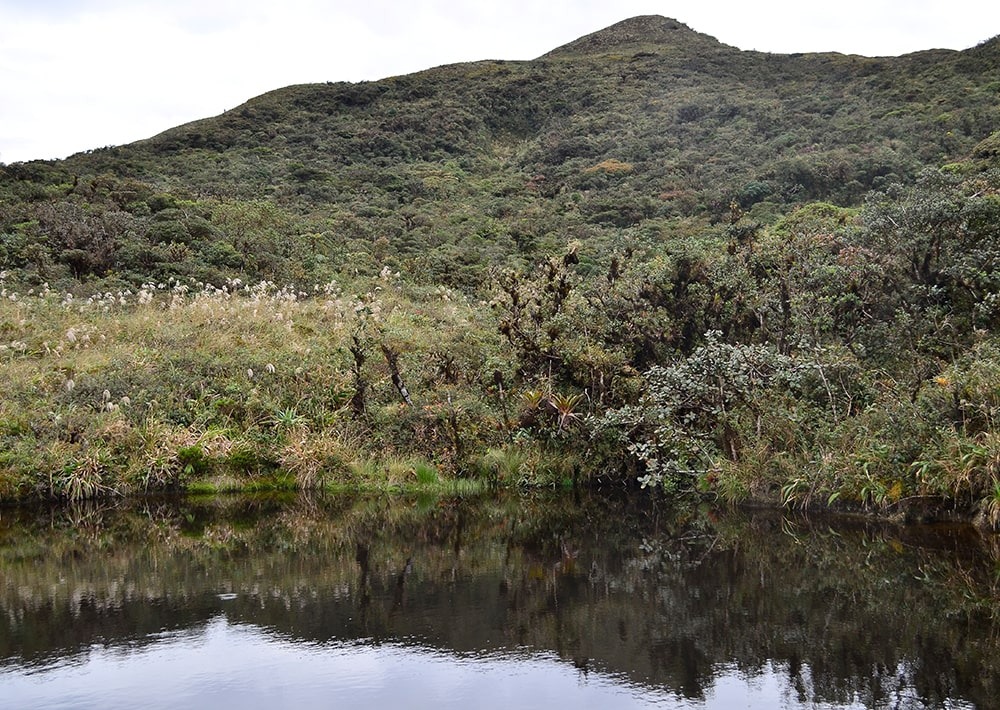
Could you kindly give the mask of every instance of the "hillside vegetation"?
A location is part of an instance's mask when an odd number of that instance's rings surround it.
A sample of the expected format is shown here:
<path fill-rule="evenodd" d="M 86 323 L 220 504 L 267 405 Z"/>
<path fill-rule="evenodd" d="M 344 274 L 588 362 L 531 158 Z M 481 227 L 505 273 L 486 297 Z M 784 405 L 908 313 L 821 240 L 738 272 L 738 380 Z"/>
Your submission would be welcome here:
<path fill-rule="evenodd" d="M 508 486 L 638 480 L 673 492 L 858 507 L 913 514 L 947 511 L 1000 521 L 1000 435 L 994 425 L 1000 391 L 997 326 L 1000 291 L 1000 42 L 996 38 L 964 52 L 936 50 L 883 59 L 831 54 L 783 55 L 739 51 L 666 18 L 640 16 L 590 35 L 529 62 L 477 62 L 367 83 L 294 86 L 268 93 L 219 116 L 175 128 L 145 141 L 49 161 L 0 165 L 0 353 L 6 380 L 0 407 L 0 497 L 87 495 L 203 485 L 351 485 L 385 476 L 396 485 L 464 477 Z"/>

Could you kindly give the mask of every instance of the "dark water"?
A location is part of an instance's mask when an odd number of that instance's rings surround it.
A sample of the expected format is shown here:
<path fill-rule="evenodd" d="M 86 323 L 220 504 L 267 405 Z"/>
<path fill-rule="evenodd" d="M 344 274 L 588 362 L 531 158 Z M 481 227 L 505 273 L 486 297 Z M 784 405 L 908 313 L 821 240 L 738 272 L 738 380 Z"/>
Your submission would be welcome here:
<path fill-rule="evenodd" d="M 0 708 L 728 708 L 1000 708 L 1000 568 L 997 542 L 963 527 L 911 528 L 733 512 L 671 508 L 648 500 L 558 496 L 474 499 L 304 498 L 226 498 L 35 510 L 0 510 Z"/>

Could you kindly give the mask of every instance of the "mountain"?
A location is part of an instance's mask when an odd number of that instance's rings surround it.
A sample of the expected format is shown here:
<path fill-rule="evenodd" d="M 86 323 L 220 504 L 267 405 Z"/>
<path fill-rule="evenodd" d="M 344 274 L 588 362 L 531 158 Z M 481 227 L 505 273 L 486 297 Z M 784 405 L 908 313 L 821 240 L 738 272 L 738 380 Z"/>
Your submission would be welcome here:
<path fill-rule="evenodd" d="M 207 474 L 259 487 L 263 475 L 279 485 L 355 484 L 385 470 L 387 485 L 437 480 L 436 470 L 499 485 L 566 485 L 602 479 L 626 480 L 733 501 L 754 497 L 804 507 L 822 501 L 890 514 L 957 514 L 1000 527 L 1000 165 L 1000 44 L 996 38 L 966 51 L 930 50 L 897 57 L 741 52 L 670 19 L 639 16 L 582 38 L 531 61 L 457 64 L 374 82 L 290 86 L 257 97 L 234 109 L 133 144 L 0 168 L 0 498 L 75 497 L 206 484 Z"/>
<path fill-rule="evenodd" d="M 0 179 L 5 198 L 0 230 L 15 235 L 26 224 L 39 224 L 39 232 L 22 238 L 49 253 L 46 279 L 115 273 L 136 279 L 173 274 L 218 280 L 235 269 L 278 278 L 303 278 L 345 265 L 376 273 L 383 264 L 473 291 L 485 265 L 528 263 L 574 239 L 589 243 L 597 259 L 627 232 L 649 234 L 692 229 L 727 217 L 732 202 L 766 220 L 813 199 L 855 206 L 869 190 L 911 179 L 924 167 L 966 160 L 1000 124 L 996 79 L 1000 66 L 996 39 L 964 52 L 937 50 L 884 58 L 822 54 L 781 55 L 737 50 L 669 18 L 646 16 L 626 20 L 526 62 L 487 61 L 447 66 L 374 82 L 301 85 L 271 91 L 219 116 L 186 124 L 139 143 L 78 154 L 62 161 L 7 165 Z M 122 212 L 101 233 L 120 231 L 107 245 L 58 235 L 60 215 L 35 213 L 62 201 L 96 211 Z M 243 217 L 275 231 L 277 238 L 250 248 L 217 202 L 267 204 L 270 216 Z M 0 267 L 32 270 L 30 257 L 7 244 Z M 284 240 L 310 234 L 309 260 Z M 179 200 L 198 204 L 182 216 L 164 209 Z"/>
<path fill-rule="evenodd" d="M 650 52 L 692 56 L 701 53 L 738 52 L 735 48 L 719 43 L 715 38 L 696 32 L 686 25 L 676 20 L 659 16 L 637 16 L 620 22 L 555 49 L 543 55 L 540 59 L 553 59 L 592 56 L 606 56 L 612 54 Z"/>

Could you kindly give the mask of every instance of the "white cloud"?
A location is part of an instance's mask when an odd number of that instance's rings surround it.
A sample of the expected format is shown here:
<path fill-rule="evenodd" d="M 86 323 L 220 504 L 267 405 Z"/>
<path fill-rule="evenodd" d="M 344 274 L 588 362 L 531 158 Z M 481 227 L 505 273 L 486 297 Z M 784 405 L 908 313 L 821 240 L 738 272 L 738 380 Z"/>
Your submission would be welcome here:
<path fill-rule="evenodd" d="M 628 0 L 612 3 L 595 0 L 509 0 L 503 3 L 463 2 L 444 0 L 369 0 L 362 2 L 311 0 L 95 0 L 0 0 L 0 161 L 61 157 L 76 151 L 144 138 L 183 122 L 214 115 L 262 93 L 294 83 L 381 78 L 454 62 L 482 59 L 528 59 L 629 16 L 654 13 L 673 17 L 726 43 L 746 49 L 781 52 L 834 50 L 868 54 L 896 54 L 932 47 L 967 48 L 1000 32 L 1000 8 L 966 0 L 950 2 L 875 0 L 819 4 L 778 0 L 757 3 L 678 0 Z"/>

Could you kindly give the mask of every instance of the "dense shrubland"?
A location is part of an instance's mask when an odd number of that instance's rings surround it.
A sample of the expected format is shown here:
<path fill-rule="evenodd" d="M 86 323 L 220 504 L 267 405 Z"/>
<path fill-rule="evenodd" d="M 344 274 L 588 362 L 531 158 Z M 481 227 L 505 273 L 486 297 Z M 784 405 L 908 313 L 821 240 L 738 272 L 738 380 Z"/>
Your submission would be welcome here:
<path fill-rule="evenodd" d="M 910 512 L 949 510 L 1000 522 L 1000 444 L 993 421 L 1000 381 L 996 327 L 1000 312 L 1000 179 L 997 174 L 996 39 L 971 50 L 875 59 L 829 55 L 787 57 L 737 51 L 669 21 L 644 18 L 573 43 L 535 62 L 465 64 L 369 84 L 292 87 L 141 143 L 45 162 L 0 166 L 0 347 L 5 385 L 0 405 L 0 497 L 87 497 L 103 493 L 206 486 L 429 484 L 452 478 L 506 485 L 641 481 L 673 492 Z"/>

